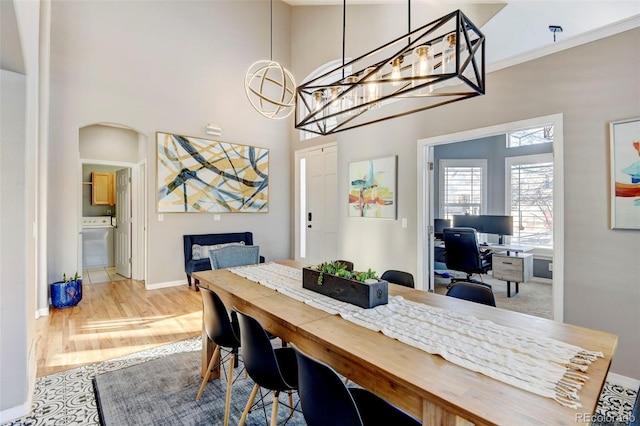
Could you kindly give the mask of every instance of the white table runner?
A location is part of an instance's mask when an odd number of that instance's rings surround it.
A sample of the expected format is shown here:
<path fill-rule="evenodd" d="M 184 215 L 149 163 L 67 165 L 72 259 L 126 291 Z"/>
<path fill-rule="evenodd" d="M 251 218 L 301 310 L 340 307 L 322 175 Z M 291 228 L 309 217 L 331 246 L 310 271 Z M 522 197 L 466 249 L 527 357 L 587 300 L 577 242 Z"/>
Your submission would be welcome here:
<path fill-rule="evenodd" d="M 599 357 L 603 357 L 603 353 L 590 351 L 552 339 L 529 336 L 524 332 L 454 312 L 407 300 L 399 296 L 389 297 L 388 304 L 366 309 L 325 296 L 302 287 L 302 270 L 275 263 L 230 268 L 231 272 L 329 313 L 339 315 L 346 320 L 386 335 L 431 354 L 437 354 L 452 363 L 530 392 L 553 399 L 566 406 L 577 409 L 581 406 L 577 393 L 587 378 L 586 372 L 589 365 Z"/>

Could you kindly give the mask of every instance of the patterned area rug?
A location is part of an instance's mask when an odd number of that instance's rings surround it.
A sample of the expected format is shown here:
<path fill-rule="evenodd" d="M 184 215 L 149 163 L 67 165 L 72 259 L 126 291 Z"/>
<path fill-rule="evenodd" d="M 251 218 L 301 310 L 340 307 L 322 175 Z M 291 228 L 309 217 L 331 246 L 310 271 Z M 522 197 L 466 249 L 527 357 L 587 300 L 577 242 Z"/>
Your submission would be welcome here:
<path fill-rule="evenodd" d="M 94 426 L 100 424 L 92 380 L 98 375 L 127 368 L 174 354 L 201 351 L 201 341 L 199 337 L 144 351 L 123 357 L 57 373 L 37 379 L 31 411 L 28 415 L 10 422 L 2 424 L 2 426 L 45 425 L 81 425 Z M 595 425 L 638 425 L 637 389 L 631 389 L 607 382 L 604 387 L 595 415 L 589 420 L 577 421 L 577 424 L 586 424 L 590 421 Z M 241 411 L 247 399 L 237 393 L 241 386 L 234 386 L 232 402 Z M 255 412 L 251 417 L 254 424 L 268 424 L 261 412 Z M 202 399 L 217 392 L 209 383 Z M 301 424 L 305 423 L 297 413 L 293 418 Z M 221 424 L 214 421 L 208 421 L 203 424 Z M 164 374 L 160 371 L 154 371 L 155 375 Z M 233 421 L 229 424 L 237 424 L 237 420 Z M 195 401 L 196 385 L 193 395 Z M 271 412 L 268 406 L 267 415 Z"/>
<path fill-rule="evenodd" d="M 96 376 L 94 380 L 98 410 L 103 426 L 138 425 L 186 425 L 223 424 L 224 405 L 226 388 L 226 379 L 220 379 L 208 383 L 201 399 L 196 402 L 195 397 L 201 383 L 200 372 L 201 355 L 199 351 L 174 354 L 152 361 Z M 230 424 L 237 424 L 254 385 L 250 378 L 245 378 L 241 364 L 235 374 L 236 380 L 233 385 L 230 412 Z M 264 425 L 271 414 L 272 395 L 265 391 L 269 405 L 265 411 L 260 409 L 251 411 L 245 425 Z M 298 411 L 287 421 L 290 410 L 280 404 L 278 411 L 278 424 L 305 425 L 302 414 Z M 286 402 L 288 398 L 286 394 L 280 394 L 281 401 Z"/>

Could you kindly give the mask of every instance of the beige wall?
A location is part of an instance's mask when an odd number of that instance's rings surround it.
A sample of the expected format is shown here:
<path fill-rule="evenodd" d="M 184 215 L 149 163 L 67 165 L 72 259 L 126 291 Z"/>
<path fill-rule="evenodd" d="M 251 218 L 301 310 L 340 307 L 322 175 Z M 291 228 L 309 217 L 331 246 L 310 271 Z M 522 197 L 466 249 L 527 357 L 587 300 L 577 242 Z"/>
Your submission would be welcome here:
<path fill-rule="evenodd" d="M 352 260 L 361 268 L 416 270 L 417 216 L 416 142 L 420 139 L 558 113 L 564 114 L 565 200 L 565 322 L 618 334 L 620 341 L 612 372 L 640 379 L 640 364 L 636 361 L 640 348 L 640 333 L 636 330 L 640 320 L 640 231 L 609 230 L 608 207 L 608 121 L 640 116 L 640 75 L 637 70 L 640 59 L 640 29 L 624 33 L 489 74 L 485 96 L 341 133 L 337 136 L 339 160 L 339 194 L 347 194 L 346 170 L 349 162 L 395 154 L 399 156 L 398 187 L 398 221 L 374 221 L 348 218 L 346 196 L 339 199 L 339 210 L 346 213 L 340 216 L 338 228 L 342 237 L 338 257 Z M 299 56 L 296 46 L 312 45 L 319 34 L 294 32 L 296 42 L 292 53 L 295 64 Z M 402 217 L 408 218 L 408 229 L 403 229 L 399 223 Z M 296 22 L 296 28 L 312 28 L 303 22 Z M 315 141 L 310 141 L 300 145 L 313 145 Z M 327 61 L 336 57 L 324 56 Z"/>
<path fill-rule="evenodd" d="M 269 58 L 269 2 L 171 2 L 59 2 L 52 3 L 52 84 L 50 170 L 50 203 L 67 205 L 71 210 L 79 204 L 77 191 L 71 190 L 81 178 L 60 164 L 78 164 L 78 129 L 94 123 L 117 123 L 137 130 L 147 137 L 146 156 L 148 176 L 148 284 L 186 281 L 183 264 L 182 234 L 253 231 L 255 243 L 261 247 L 261 254 L 270 260 L 289 256 L 289 131 L 292 120 L 272 121 L 262 117 L 251 107 L 244 92 L 243 80 L 246 70 L 256 60 Z M 157 131 L 209 138 L 204 132 L 205 124 L 220 123 L 224 141 L 270 148 L 270 212 L 266 214 L 223 214 L 220 221 L 213 222 L 213 214 L 164 214 L 162 222 L 156 213 L 155 148 Z M 53 210 L 49 216 L 49 277 L 53 278 L 65 270 L 75 270 L 77 261 L 76 244 L 78 221 L 76 216 Z M 289 8 L 279 2 L 274 3 L 274 58 L 289 66 Z"/>

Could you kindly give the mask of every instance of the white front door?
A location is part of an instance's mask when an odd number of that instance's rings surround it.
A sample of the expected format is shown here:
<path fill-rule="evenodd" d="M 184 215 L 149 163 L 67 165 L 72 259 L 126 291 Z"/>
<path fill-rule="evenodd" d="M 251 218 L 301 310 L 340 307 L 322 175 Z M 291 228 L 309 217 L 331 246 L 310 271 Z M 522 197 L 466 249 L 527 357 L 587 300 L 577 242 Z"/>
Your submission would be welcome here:
<path fill-rule="evenodd" d="M 311 264 L 316 264 L 337 258 L 338 247 L 337 234 L 338 203 L 337 186 L 337 147 L 334 145 L 303 151 L 296 153 L 296 165 L 298 180 L 297 184 L 296 247 L 297 247 L 295 259 Z"/>
<path fill-rule="evenodd" d="M 116 273 L 127 278 L 131 278 L 131 228 L 132 224 L 131 213 L 131 170 L 127 168 L 116 171 L 116 217 L 115 240 L 115 255 Z"/>

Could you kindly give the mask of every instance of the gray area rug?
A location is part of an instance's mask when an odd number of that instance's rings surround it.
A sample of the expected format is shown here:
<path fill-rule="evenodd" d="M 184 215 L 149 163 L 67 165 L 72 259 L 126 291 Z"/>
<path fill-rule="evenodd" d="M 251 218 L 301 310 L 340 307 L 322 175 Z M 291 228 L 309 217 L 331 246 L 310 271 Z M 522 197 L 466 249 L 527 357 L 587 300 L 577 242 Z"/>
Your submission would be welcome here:
<path fill-rule="evenodd" d="M 126 368 L 97 375 L 94 380 L 94 386 L 101 424 L 105 426 L 140 425 L 223 425 L 226 379 L 220 379 L 209 382 L 200 401 L 194 400 L 201 382 L 200 371 L 200 351 L 174 354 Z M 242 373 L 233 385 L 230 412 L 230 425 L 237 425 L 254 383 Z M 246 425 L 261 425 L 268 424 L 271 413 L 271 404 L 264 411 L 260 408 L 249 413 Z M 304 418 L 300 412 L 296 412 L 292 418 L 287 421 L 289 409 L 281 405 L 278 410 L 279 424 L 304 425 Z M 281 401 L 287 402 L 288 398 L 285 394 L 280 396 Z M 267 400 L 272 401 L 272 394 L 268 394 Z M 236 376 L 242 370 L 236 369 Z"/>

